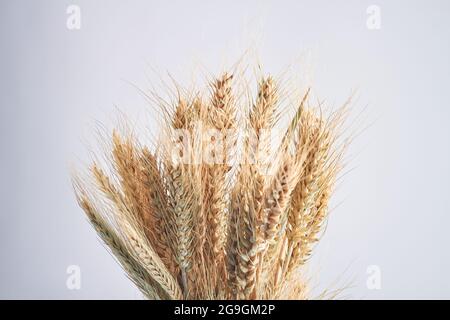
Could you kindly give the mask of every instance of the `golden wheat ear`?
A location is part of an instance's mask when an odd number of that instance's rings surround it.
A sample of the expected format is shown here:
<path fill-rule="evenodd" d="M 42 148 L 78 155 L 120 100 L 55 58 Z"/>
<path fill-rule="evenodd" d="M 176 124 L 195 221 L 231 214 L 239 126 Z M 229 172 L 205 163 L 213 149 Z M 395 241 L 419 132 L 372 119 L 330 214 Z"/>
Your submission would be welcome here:
<path fill-rule="evenodd" d="M 228 175 L 230 168 L 230 156 L 236 144 L 235 140 L 236 120 L 236 108 L 234 98 L 232 94 L 232 82 L 233 76 L 226 73 L 212 83 L 211 96 L 208 108 L 207 126 L 217 131 L 220 137 L 222 144 L 217 151 L 218 157 L 212 157 L 212 163 L 206 165 L 202 173 L 204 178 L 206 194 L 203 199 L 208 227 L 206 231 L 205 254 L 206 262 L 210 267 L 211 280 L 214 284 L 214 292 L 222 296 L 226 296 L 227 270 L 225 264 L 227 235 L 229 227 L 229 221 L 228 214 L 229 210 L 227 198 L 229 192 Z M 209 143 L 214 143 L 211 136 Z"/>
<path fill-rule="evenodd" d="M 146 236 L 143 228 L 132 209 L 127 203 L 123 193 L 116 188 L 106 174 L 98 166 L 94 164 L 92 170 L 98 189 L 103 193 L 105 198 L 110 201 L 112 206 L 113 217 L 121 231 L 125 242 L 132 256 L 141 263 L 143 267 L 149 274 L 151 278 L 155 280 L 159 284 L 170 299 L 182 299 L 182 294 L 179 285 L 149 242 Z"/>
<path fill-rule="evenodd" d="M 237 175 L 237 182 L 232 193 L 232 205 L 229 231 L 228 256 L 229 285 L 233 288 L 232 293 L 236 298 L 248 299 L 256 296 L 255 288 L 257 280 L 259 256 L 263 243 L 262 222 L 261 212 L 265 182 L 264 166 L 261 162 L 261 157 L 268 154 L 268 140 L 261 130 L 270 130 L 273 125 L 273 116 L 277 101 L 277 90 L 272 78 L 262 79 L 259 85 L 257 98 L 249 114 L 249 132 L 244 141 L 244 149 L 241 156 L 241 163 Z"/>
<path fill-rule="evenodd" d="M 104 207 L 100 210 L 95 203 L 102 203 L 94 191 L 89 191 L 88 187 L 82 183 L 80 177 L 74 173 L 72 181 L 78 203 L 85 213 L 94 229 L 97 233 L 102 241 L 107 245 L 116 259 L 126 272 L 128 276 L 140 290 L 147 299 L 170 299 L 172 298 L 161 286 L 159 282 L 154 279 L 143 266 L 140 260 L 136 259 L 131 253 L 126 242 L 122 237 L 120 230 L 117 230 L 111 221 L 109 209 Z"/>

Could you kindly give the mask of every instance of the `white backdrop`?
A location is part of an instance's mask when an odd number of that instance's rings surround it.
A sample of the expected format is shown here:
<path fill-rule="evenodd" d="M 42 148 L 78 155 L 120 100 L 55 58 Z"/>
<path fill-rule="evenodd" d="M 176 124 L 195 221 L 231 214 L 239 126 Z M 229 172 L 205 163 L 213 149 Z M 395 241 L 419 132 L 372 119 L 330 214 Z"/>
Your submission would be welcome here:
<path fill-rule="evenodd" d="M 167 71 L 182 81 L 189 79 L 190 71 L 200 63 L 208 71 L 215 72 L 228 63 L 234 63 L 247 48 L 256 48 L 265 71 L 278 74 L 299 57 L 307 57 L 307 68 L 298 68 L 299 76 L 307 75 L 318 95 L 334 105 L 342 103 L 353 89 L 359 89 L 356 111 L 364 110 L 363 125 L 370 126 L 356 140 L 349 152 L 351 170 L 343 179 L 333 201 L 337 206 L 331 215 L 325 235 L 316 249 L 310 268 L 315 290 L 348 287 L 342 295 L 353 298 L 450 298 L 449 208 L 450 118 L 450 47 L 449 43 L 450 5 L 448 1 L 174 1 L 117 1 L 105 0 L 39 1 L 7 0 L 0 3 L 0 238 L 0 298 L 119 298 L 132 299 L 142 297 L 100 243 L 75 202 L 69 179 L 70 166 L 87 159 L 86 143 L 93 143 L 94 121 L 109 124 L 117 113 L 116 107 L 151 127 L 153 120 L 145 101 L 127 81 L 146 87 L 149 68 L 156 68 L 163 73 Z M 71 265 L 79 266 L 81 271 L 81 290 L 68 290 L 66 269 Z M 67 9 L 71 4 L 80 9 L 80 29 L 69 30 Z M 381 288 L 367 286 L 368 272 L 379 272 Z"/>

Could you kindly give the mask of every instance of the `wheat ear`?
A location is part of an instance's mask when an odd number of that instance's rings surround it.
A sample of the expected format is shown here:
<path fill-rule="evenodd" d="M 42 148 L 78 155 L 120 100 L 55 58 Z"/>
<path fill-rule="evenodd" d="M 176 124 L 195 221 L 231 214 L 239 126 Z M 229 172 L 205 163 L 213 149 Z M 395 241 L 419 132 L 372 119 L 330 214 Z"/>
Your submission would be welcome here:
<path fill-rule="evenodd" d="M 112 184 L 109 179 L 98 166 L 94 164 L 92 168 L 93 173 L 99 188 L 104 194 L 115 206 L 117 210 L 115 216 L 124 235 L 126 242 L 134 257 L 140 261 L 149 274 L 155 281 L 159 283 L 171 299 L 181 299 L 182 295 L 178 284 L 167 269 L 164 264 L 149 243 L 142 230 L 137 227 L 137 223 L 134 218 L 134 214 L 130 212 L 130 208 L 128 207 L 124 198 L 116 189 Z"/>
<path fill-rule="evenodd" d="M 333 171 L 326 170 L 327 160 L 330 144 L 327 139 L 330 135 L 323 131 L 324 126 L 321 119 L 317 119 L 311 112 L 306 112 L 303 118 L 304 122 L 301 129 L 299 140 L 300 144 L 299 148 L 306 150 L 307 154 L 306 166 L 305 166 L 302 174 L 302 178 L 298 183 L 293 193 L 290 220 L 290 231 L 288 234 L 290 241 L 291 250 L 290 265 L 287 272 L 291 272 L 295 266 L 302 265 L 309 254 L 309 247 L 313 241 L 313 236 L 310 235 L 313 227 L 315 236 L 318 227 L 325 217 L 323 214 L 318 215 L 314 209 L 317 201 L 321 195 L 325 195 L 324 191 L 328 188 L 326 179 L 333 179 Z"/>
<path fill-rule="evenodd" d="M 177 275 L 179 271 L 178 265 L 174 258 L 175 254 L 172 250 L 171 239 L 171 235 L 173 223 L 173 216 L 168 204 L 167 193 L 155 155 L 151 153 L 148 149 L 144 148 L 139 159 L 142 168 L 143 182 L 147 190 L 152 214 L 151 219 L 144 221 L 144 228 L 148 236 L 150 242 L 172 275 Z"/>
<path fill-rule="evenodd" d="M 227 280 L 226 269 L 224 264 L 225 258 L 225 248 L 229 222 L 228 215 L 227 192 L 228 194 L 227 175 L 230 168 L 229 159 L 230 148 L 234 147 L 235 143 L 233 135 L 230 130 L 236 129 L 235 108 L 231 88 L 232 75 L 225 74 L 213 83 L 211 101 L 208 110 L 207 124 L 220 133 L 223 144 L 213 156 L 213 163 L 205 168 L 205 181 L 207 185 L 206 190 L 205 204 L 207 211 L 207 219 L 209 227 L 207 234 L 206 251 L 209 257 L 209 262 L 211 265 L 213 281 L 217 286 L 216 291 L 223 291 Z"/>
<path fill-rule="evenodd" d="M 80 193 L 77 196 L 78 202 L 80 206 L 85 212 L 90 222 L 94 229 L 103 241 L 111 250 L 111 251 L 130 278 L 148 299 L 166 299 L 170 298 L 160 286 L 157 282 L 152 279 L 138 261 L 131 256 L 125 244 L 117 235 L 103 217 L 99 214 L 97 209 L 92 204 L 88 197 Z"/>
<path fill-rule="evenodd" d="M 264 159 L 260 157 L 268 155 L 268 141 L 262 130 L 266 129 L 270 130 L 273 126 L 273 117 L 274 111 L 277 101 L 277 93 L 275 85 L 271 77 L 262 80 L 259 86 L 257 99 L 250 113 L 250 127 L 252 138 L 247 137 L 244 143 L 244 156 L 243 163 L 238 174 L 237 192 L 238 196 L 234 200 L 237 204 L 233 213 L 236 217 L 238 228 L 237 240 L 235 245 L 238 245 L 236 257 L 236 274 L 235 278 L 237 290 L 237 297 L 245 299 L 251 298 L 255 298 L 255 288 L 257 275 L 258 259 L 261 249 L 263 241 L 263 234 L 261 230 L 262 218 L 260 213 L 262 205 L 265 184 Z M 241 187 L 246 185 L 246 189 Z"/>

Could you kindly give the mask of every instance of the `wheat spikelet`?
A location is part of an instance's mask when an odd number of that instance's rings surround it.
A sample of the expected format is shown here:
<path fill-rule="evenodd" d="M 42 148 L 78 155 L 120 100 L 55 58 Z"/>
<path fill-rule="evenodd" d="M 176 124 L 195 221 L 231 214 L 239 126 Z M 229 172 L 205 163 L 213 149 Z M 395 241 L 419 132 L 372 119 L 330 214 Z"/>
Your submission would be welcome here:
<path fill-rule="evenodd" d="M 309 299 L 307 280 L 300 268 L 305 264 L 322 230 L 337 174 L 342 166 L 341 161 L 344 148 L 338 142 L 338 132 L 343 123 L 345 111 L 337 111 L 326 118 L 320 108 L 309 107 L 310 88 L 296 104 L 296 112 L 279 144 L 274 147 L 265 131 L 273 130 L 281 113 L 278 107 L 281 90 L 270 75 L 259 80 L 255 100 L 240 99 L 234 87 L 236 78 L 225 72 L 208 86 L 209 93 L 178 89 L 172 102 L 158 102 L 163 112 L 163 130 L 153 149 L 140 143 L 133 135 L 123 136 L 114 129 L 111 139 L 111 152 L 105 155 L 110 170 L 103 170 L 95 161 L 90 170 L 90 179 L 73 178 L 78 202 L 96 231 L 115 256 L 130 278 L 148 299 Z M 243 110 L 244 119 L 236 115 Z"/>

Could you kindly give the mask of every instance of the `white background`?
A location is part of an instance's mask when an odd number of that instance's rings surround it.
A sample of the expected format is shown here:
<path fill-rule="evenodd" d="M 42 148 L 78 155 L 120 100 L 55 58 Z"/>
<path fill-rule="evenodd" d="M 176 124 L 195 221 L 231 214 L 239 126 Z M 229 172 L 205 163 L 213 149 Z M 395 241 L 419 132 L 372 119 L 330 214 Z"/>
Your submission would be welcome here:
<path fill-rule="evenodd" d="M 325 235 L 316 249 L 310 269 L 315 290 L 347 288 L 342 295 L 352 298 L 450 298 L 449 207 L 450 201 L 449 88 L 450 72 L 449 1 L 105 1 L 16 1 L 8 0 L 0 3 L 0 298 L 117 298 L 132 299 L 142 297 L 98 240 L 75 201 L 70 183 L 69 167 L 87 159 L 86 142 L 91 143 L 96 122 L 110 124 L 119 107 L 133 119 L 145 120 L 150 128 L 154 125 L 147 103 L 127 81 L 146 87 L 149 67 L 168 72 L 181 81 L 189 79 L 190 71 L 200 63 L 207 71 L 218 72 L 221 66 L 234 63 L 247 48 L 256 48 L 265 73 L 281 74 L 298 57 L 309 56 L 308 68 L 293 71 L 311 78 L 315 93 L 333 105 L 341 104 L 353 89 L 358 89 L 357 112 L 364 110 L 363 125 L 369 128 L 357 137 L 349 153 L 349 172 L 343 179 L 332 202 L 338 207 L 332 212 Z M 68 30 L 66 9 L 73 3 L 81 8 L 81 30 Z M 70 265 L 81 266 L 81 290 L 68 290 L 66 269 Z M 376 4 L 381 10 L 381 30 L 369 30 L 366 25 L 368 6 Z M 381 290 L 368 290 L 366 269 L 375 264 L 381 269 Z"/>

